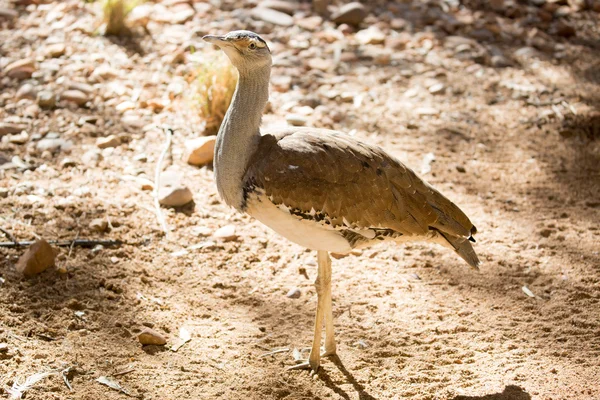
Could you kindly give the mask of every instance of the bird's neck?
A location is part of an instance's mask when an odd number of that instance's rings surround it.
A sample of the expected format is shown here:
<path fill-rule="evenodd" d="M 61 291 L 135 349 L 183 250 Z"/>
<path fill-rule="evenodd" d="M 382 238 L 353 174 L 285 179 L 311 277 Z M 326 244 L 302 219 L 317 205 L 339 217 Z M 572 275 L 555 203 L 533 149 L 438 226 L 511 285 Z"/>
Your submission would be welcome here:
<path fill-rule="evenodd" d="M 219 130 L 216 141 L 214 163 L 215 177 L 219 193 L 227 204 L 239 210 L 243 207 L 243 177 L 246 171 L 248 162 L 258 146 L 260 135 L 260 127 L 262 114 L 268 99 L 268 92 L 270 72 L 270 66 L 266 66 L 258 71 L 253 71 L 251 75 L 241 71 L 232 101 Z"/>

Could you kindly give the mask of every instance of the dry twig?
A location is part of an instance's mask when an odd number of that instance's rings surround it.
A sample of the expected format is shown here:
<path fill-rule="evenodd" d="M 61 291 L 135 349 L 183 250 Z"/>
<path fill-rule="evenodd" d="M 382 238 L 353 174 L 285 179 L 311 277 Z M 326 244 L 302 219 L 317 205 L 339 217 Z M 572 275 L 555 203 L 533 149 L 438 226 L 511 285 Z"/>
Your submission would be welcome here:
<path fill-rule="evenodd" d="M 1 227 L 0 226 L 0 231 L 5 234 L 5 235 L 8 239 L 12 241 L 16 248 L 20 246 L 20 244 L 12 234 L 8 231 Z"/>
<path fill-rule="evenodd" d="M 171 145 L 173 130 L 170 128 L 166 128 L 164 131 L 166 136 L 166 140 L 165 145 L 161 154 L 158 160 L 155 172 L 154 189 L 154 194 L 153 192 L 155 210 L 158 221 L 163 231 L 164 231 L 165 237 L 168 241 L 168 228 L 160 207 L 159 198 L 158 200 L 160 185 L 160 176 L 162 164 L 166 155 L 168 152 Z"/>

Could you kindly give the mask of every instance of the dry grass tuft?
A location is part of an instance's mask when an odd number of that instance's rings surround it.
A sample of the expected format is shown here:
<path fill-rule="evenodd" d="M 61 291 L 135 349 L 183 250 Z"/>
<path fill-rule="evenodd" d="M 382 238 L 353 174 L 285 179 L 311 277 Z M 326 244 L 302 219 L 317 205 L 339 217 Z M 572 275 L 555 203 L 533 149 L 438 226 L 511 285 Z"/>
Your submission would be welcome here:
<path fill-rule="evenodd" d="M 131 34 L 130 28 L 126 25 L 125 20 L 127 16 L 135 7 L 143 2 L 143 0 L 104 0 L 103 5 L 103 22 L 105 25 L 105 35 L 123 36 Z"/>
<path fill-rule="evenodd" d="M 206 124 L 204 135 L 209 135 L 216 134 L 222 122 L 226 112 L 231 102 L 232 98 L 237 82 L 238 76 L 237 72 L 225 55 L 221 52 L 209 52 L 197 72 L 192 85 L 193 89 L 193 96 L 192 100 L 200 115 L 205 120 Z"/>

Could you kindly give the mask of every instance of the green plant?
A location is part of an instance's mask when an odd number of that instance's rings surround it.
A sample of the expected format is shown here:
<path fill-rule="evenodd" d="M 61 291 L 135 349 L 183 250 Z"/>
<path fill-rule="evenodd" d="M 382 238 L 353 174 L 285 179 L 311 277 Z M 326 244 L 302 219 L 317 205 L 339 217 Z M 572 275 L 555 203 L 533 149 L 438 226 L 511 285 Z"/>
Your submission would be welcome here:
<path fill-rule="evenodd" d="M 193 82 L 194 92 L 194 103 L 198 109 L 199 115 L 206 121 L 205 135 L 215 134 L 218 130 L 229 106 L 237 83 L 238 76 L 237 72 L 226 57 L 222 52 L 209 52 L 198 70 Z"/>

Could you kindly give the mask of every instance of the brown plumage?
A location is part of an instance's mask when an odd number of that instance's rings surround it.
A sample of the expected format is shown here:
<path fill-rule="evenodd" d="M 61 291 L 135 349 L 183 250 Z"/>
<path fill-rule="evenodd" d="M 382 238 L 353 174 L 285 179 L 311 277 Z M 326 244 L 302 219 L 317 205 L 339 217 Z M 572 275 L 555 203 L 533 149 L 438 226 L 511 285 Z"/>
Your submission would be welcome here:
<path fill-rule="evenodd" d="M 295 215 L 307 217 L 313 209 L 321 220 L 335 228 L 391 230 L 407 238 L 428 237 L 432 240 L 443 237 L 472 267 L 477 268 L 479 262 L 468 240 L 477 230 L 464 213 L 452 202 L 416 175 L 413 171 L 378 147 L 363 143 L 341 133 L 322 129 L 302 128 L 289 128 L 276 132 L 271 132 L 262 136 L 244 177 L 245 186 L 249 189 L 262 189 L 275 205 L 284 205 L 292 210 Z M 369 242 L 367 236 L 350 247 L 362 246 Z"/>

